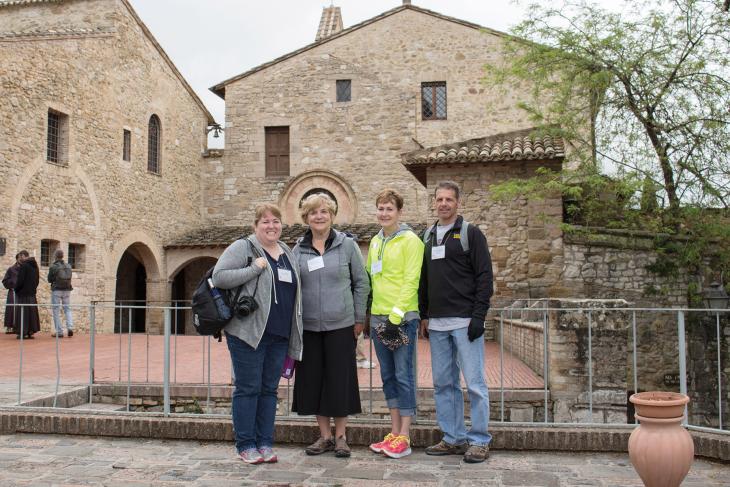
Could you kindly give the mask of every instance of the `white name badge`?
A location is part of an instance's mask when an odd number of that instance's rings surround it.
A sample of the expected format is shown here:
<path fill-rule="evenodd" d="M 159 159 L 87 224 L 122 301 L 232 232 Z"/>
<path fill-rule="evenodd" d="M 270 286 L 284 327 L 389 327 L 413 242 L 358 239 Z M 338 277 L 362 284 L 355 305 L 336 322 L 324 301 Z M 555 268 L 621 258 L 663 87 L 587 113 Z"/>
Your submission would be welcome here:
<path fill-rule="evenodd" d="M 307 261 L 309 273 L 315 271 L 324 267 L 324 263 L 323 258 L 322 256 L 318 256 L 311 259 Z"/>
<path fill-rule="evenodd" d="M 432 249 L 432 257 L 431 255 L 432 260 L 444 259 L 445 257 L 445 245 L 441 245 L 439 246 L 433 246 Z"/>
<path fill-rule="evenodd" d="M 371 274 L 374 275 L 379 273 L 382 272 L 382 260 L 380 260 L 373 263 L 372 262 L 371 269 Z"/>
<path fill-rule="evenodd" d="M 292 283 L 292 271 L 287 269 L 278 269 L 278 275 L 279 281 L 283 282 Z"/>

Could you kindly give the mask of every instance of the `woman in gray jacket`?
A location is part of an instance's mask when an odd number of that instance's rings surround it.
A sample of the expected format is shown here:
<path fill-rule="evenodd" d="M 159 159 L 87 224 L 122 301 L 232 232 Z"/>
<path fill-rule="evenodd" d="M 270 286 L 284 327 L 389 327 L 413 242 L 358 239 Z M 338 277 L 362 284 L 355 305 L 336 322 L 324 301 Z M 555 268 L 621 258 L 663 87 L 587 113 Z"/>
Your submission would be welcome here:
<path fill-rule="evenodd" d="M 301 218 L 310 228 L 293 249 L 301 271 L 303 303 L 303 358 L 297 368 L 294 389 L 293 410 L 301 415 L 316 415 L 321 437 L 305 449 L 306 454 L 316 455 L 331 451 L 338 457 L 350 457 L 350 450 L 346 441 L 346 416 L 361 412 L 355 353 L 356 338 L 363 330 L 369 286 L 369 281 L 359 247 L 353 238 L 331 228 L 336 212 L 336 204 L 328 195 L 320 193 L 311 195 L 302 202 Z M 332 437 L 330 418 L 334 419 L 336 437 Z"/>
<path fill-rule="evenodd" d="M 295 257 L 287 246 L 279 240 L 282 231 L 281 214 L 277 206 L 266 204 L 257 206 L 255 211 L 254 234 L 233 243 L 224 252 L 215 266 L 212 277 L 213 283 L 218 288 L 231 290 L 243 286 L 238 301 L 234 306 L 234 317 L 224 329 L 235 376 L 235 388 L 232 400 L 232 413 L 236 447 L 240 457 L 244 462 L 252 464 L 277 462 L 277 457 L 272 449 L 278 385 L 286 355 L 300 361 L 302 352 L 302 331 L 299 269 Z"/>

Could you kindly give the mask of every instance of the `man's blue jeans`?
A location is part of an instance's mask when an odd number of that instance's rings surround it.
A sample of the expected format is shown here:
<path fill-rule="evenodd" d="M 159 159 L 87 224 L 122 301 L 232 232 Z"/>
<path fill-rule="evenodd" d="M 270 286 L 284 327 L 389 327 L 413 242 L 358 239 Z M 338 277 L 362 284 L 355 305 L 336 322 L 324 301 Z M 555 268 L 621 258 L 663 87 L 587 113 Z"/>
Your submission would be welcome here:
<path fill-rule="evenodd" d="M 277 391 L 283 365 L 288 349 L 288 339 L 279 336 L 264 334 L 256 350 L 238 338 L 226 332 L 226 341 L 231 357 L 235 378 L 235 388 L 232 398 L 232 414 L 236 448 L 239 453 L 250 448 L 260 448 L 273 445 L 274 426 L 277 404 Z"/>
<path fill-rule="evenodd" d="M 66 322 L 67 330 L 72 331 L 74 330 L 72 313 L 70 305 L 70 300 L 71 290 L 53 290 L 51 294 L 52 314 L 56 333 L 60 335 L 63 331 L 60 314 L 61 307 L 63 307 L 64 314 L 66 318 Z"/>
<path fill-rule="evenodd" d="M 444 435 L 443 440 L 451 444 L 462 444 L 466 442 L 475 445 L 488 445 L 492 438 L 488 432 L 489 410 L 488 391 L 484 374 L 484 340 L 483 336 L 470 343 L 467 333 L 468 327 L 447 331 L 430 330 L 429 335 L 437 421 Z M 463 374 L 468 391 L 471 409 L 471 428 L 467 434 L 465 425 L 463 397 L 460 380 L 460 369 Z"/>
<path fill-rule="evenodd" d="M 409 339 L 409 344 L 400 347 L 394 351 L 389 349 L 377 338 L 377 334 L 373 333 L 373 341 L 376 353 L 380 366 L 380 370 L 387 407 L 391 409 L 398 408 L 401 416 L 415 416 L 416 404 L 414 369 L 414 354 L 416 343 L 416 336 L 419 320 L 415 319 L 403 323 L 402 325 Z M 374 317 L 370 325 L 377 323 Z"/>

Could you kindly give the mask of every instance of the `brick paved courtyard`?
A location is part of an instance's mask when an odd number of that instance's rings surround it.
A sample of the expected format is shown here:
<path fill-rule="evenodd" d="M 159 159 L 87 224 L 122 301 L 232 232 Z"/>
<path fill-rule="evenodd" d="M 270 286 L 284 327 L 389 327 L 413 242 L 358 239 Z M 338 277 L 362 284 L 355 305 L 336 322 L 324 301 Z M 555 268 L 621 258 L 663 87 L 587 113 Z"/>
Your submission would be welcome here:
<path fill-rule="evenodd" d="M 128 335 L 103 334 L 95 337 L 95 380 L 99 382 L 121 381 L 144 382 L 162 382 L 164 361 L 163 336 L 138 334 Z M 24 381 L 33 382 L 55 381 L 57 366 L 57 349 L 61 375 L 61 384 L 88 383 L 90 337 L 86 334 L 77 334 L 72 338 L 54 339 L 46 333 L 39 333 L 34 340 L 23 340 L 22 348 L 23 360 L 22 372 Z M 209 373 L 211 383 L 230 383 L 230 357 L 225 343 L 196 336 L 173 336 L 171 343 L 171 381 L 179 383 L 207 383 Z M 488 384 L 491 389 L 501 387 L 519 389 L 539 389 L 543 387 L 543 380 L 523 363 L 506 352 L 500 361 L 500 345 L 489 341 L 485 346 L 485 367 Z M 18 380 L 21 342 L 12 335 L 0 335 L 0 380 Z M 417 365 L 418 385 L 422 387 L 432 387 L 431 364 L 428 340 L 419 340 Z M 359 368 L 359 379 L 361 387 L 381 387 L 379 368 L 369 370 Z M 129 376 L 127 366 L 130 355 L 132 367 Z M 366 339 L 366 354 L 369 354 L 370 344 Z M 377 364 L 377 359 L 373 350 L 371 359 Z"/>
<path fill-rule="evenodd" d="M 126 487 L 159 486 L 309 486 L 437 486 L 610 487 L 616 486 L 641 487 L 642 483 L 630 464 L 627 455 L 618 453 L 565 453 L 497 451 L 483 464 L 464 464 L 459 457 L 428 457 L 421 448 L 405 459 L 393 460 L 372 453 L 363 447 L 355 447 L 351 459 L 338 459 L 330 455 L 307 457 L 300 446 L 290 445 L 276 449 L 280 460 L 278 464 L 251 466 L 236 460 L 232 443 L 79 437 L 75 436 L 15 434 L 0 436 L 0 485 L 7 487 L 93 486 Z M 682 487 L 716 487 L 728 485 L 730 466 L 697 459 Z"/>

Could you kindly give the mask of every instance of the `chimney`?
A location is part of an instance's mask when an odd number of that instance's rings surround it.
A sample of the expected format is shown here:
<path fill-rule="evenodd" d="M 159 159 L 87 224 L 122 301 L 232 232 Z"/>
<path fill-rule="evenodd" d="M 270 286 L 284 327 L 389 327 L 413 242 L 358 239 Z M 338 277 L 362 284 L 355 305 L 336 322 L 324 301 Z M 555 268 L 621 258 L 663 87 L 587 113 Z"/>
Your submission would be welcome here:
<path fill-rule="evenodd" d="M 329 7 L 324 7 L 315 41 L 319 41 L 329 37 L 343 30 L 343 25 L 340 7 L 331 6 Z"/>
<path fill-rule="evenodd" d="M 405 5 L 409 5 L 411 4 L 411 0 L 403 0 L 402 4 Z"/>

